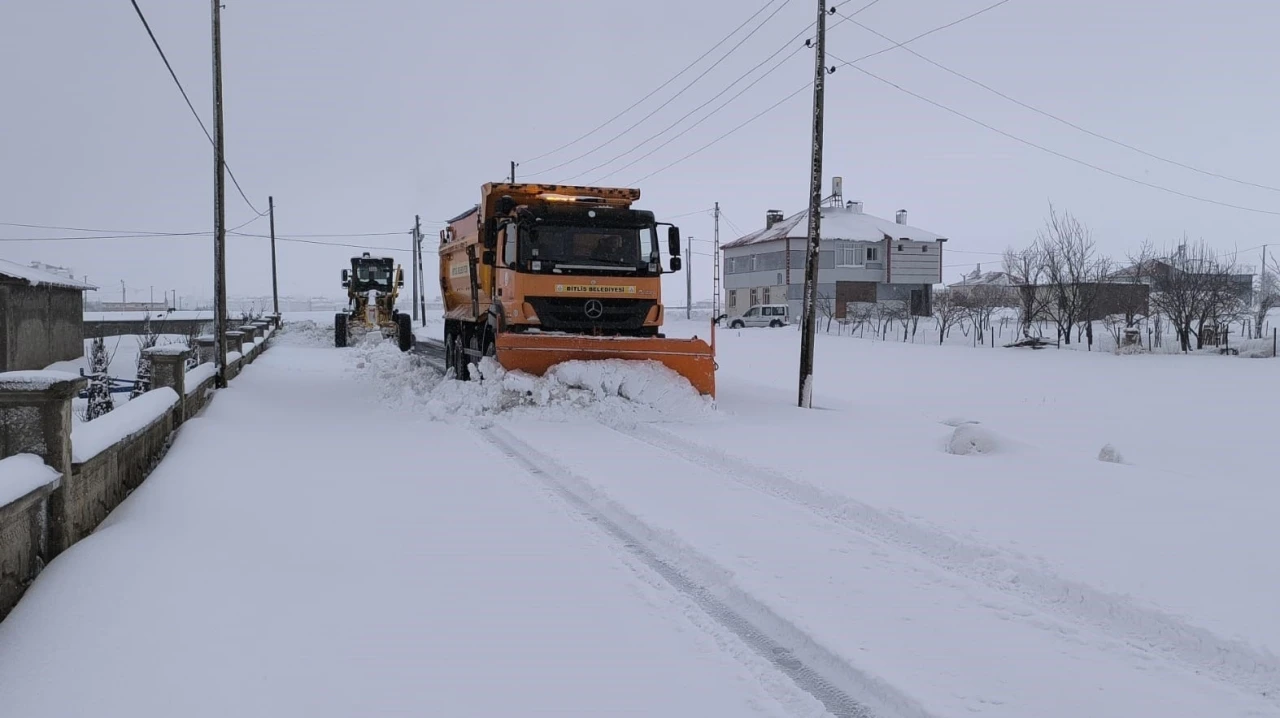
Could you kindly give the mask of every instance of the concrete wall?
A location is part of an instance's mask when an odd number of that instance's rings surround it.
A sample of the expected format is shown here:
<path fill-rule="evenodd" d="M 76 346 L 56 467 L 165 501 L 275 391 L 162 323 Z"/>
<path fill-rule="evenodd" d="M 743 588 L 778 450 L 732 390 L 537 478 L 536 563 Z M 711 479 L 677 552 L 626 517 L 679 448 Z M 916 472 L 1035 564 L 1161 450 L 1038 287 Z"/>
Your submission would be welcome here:
<path fill-rule="evenodd" d="M 83 320 L 84 336 L 89 338 L 100 337 L 136 335 L 143 333 L 146 324 L 146 320 L 134 319 L 90 320 Z M 212 320 L 204 319 L 178 319 L 174 320 L 154 319 L 150 323 L 153 330 L 162 334 L 197 335 L 211 332 L 213 324 Z"/>
<path fill-rule="evenodd" d="M 0 371 L 41 369 L 54 363 L 78 358 L 83 355 L 83 295 L 79 290 L 5 282 L 0 284 Z"/>
<path fill-rule="evenodd" d="M 167 450 L 171 435 L 176 427 L 174 414 L 170 412 L 149 424 L 146 428 L 126 438 L 84 463 L 74 464 L 71 480 L 66 482 L 62 490 L 66 517 L 66 539 L 71 545 L 87 536 L 134 490 L 138 487 Z"/>
<path fill-rule="evenodd" d="M 48 537 L 48 498 L 54 487 L 46 485 L 9 504 L 0 507 L 0 618 L 7 614 L 18 601 L 25 590 L 42 568 L 47 551 Z"/>

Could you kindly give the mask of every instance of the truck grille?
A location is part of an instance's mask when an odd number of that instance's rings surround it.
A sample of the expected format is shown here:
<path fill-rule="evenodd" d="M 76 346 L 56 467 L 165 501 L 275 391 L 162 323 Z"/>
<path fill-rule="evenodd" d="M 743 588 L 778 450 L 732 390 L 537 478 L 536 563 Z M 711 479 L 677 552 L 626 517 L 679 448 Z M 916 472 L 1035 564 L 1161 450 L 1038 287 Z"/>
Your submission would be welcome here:
<path fill-rule="evenodd" d="M 656 304 L 654 300 L 603 298 L 571 298 L 531 297 L 526 300 L 533 308 L 541 323 L 541 327 L 548 330 L 588 333 L 617 333 L 634 332 L 642 328 L 646 317 Z"/>

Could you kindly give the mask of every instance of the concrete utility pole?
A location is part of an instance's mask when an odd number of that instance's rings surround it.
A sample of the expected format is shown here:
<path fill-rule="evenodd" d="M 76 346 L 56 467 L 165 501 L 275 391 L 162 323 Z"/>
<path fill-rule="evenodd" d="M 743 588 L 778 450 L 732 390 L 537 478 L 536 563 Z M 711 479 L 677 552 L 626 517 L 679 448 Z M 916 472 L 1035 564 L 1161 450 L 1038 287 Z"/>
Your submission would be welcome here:
<path fill-rule="evenodd" d="M 121 280 L 122 294 L 122 299 L 121 301 L 122 305 L 127 303 L 127 289 L 124 280 Z"/>
<path fill-rule="evenodd" d="M 421 232 L 419 215 L 415 215 L 415 223 L 412 235 L 412 250 L 411 254 L 412 272 L 412 320 L 415 322 L 419 321 L 420 315 L 419 300 L 420 278 L 419 273 L 420 269 L 419 254 L 421 250 L 421 243 L 420 236 Z"/>
<path fill-rule="evenodd" d="M 692 245 L 694 238 L 689 236 L 686 246 L 686 259 L 684 268 L 686 276 L 687 293 L 686 306 L 686 319 L 691 319 L 692 303 Z"/>
<path fill-rule="evenodd" d="M 718 323 L 718 318 L 721 313 L 721 263 L 719 230 L 720 210 L 718 200 L 714 206 L 714 242 L 713 259 L 714 263 L 713 274 L 713 323 Z"/>
<path fill-rule="evenodd" d="M 278 294 L 277 269 L 276 248 L 274 217 L 274 207 L 273 196 L 269 196 L 269 215 L 272 269 L 273 311 L 276 316 L 280 313 Z"/>
<path fill-rule="evenodd" d="M 510 183 L 514 184 L 516 180 L 516 174 L 515 170 L 518 165 L 515 161 L 511 161 L 510 166 Z"/>
<path fill-rule="evenodd" d="M 426 314 L 425 291 L 425 274 L 423 264 L 423 246 L 425 238 L 420 229 L 418 235 L 418 292 L 420 307 L 420 311 L 422 326 L 426 326 L 427 315 Z"/>
<path fill-rule="evenodd" d="M 225 221 L 225 163 L 220 24 L 220 0 L 211 0 L 211 23 L 213 78 L 214 162 L 215 166 L 214 192 L 214 328 L 216 347 L 216 368 L 215 387 L 226 388 L 227 340 L 227 305 L 225 247 L 226 234 Z"/>
<path fill-rule="evenodd" d="M 808 244 L 806 256 L 803 316 L 798 395 L 798 407 L 811 409 L 814 371 L 814 348 L 816 321 L 822 190 L 823 122 L 825 76 L 827 72 L 825 62 L 826 0 L 818 0 L 815 52 L 814 103 L 813 107 L 811 172 L 808 232 Z"/>

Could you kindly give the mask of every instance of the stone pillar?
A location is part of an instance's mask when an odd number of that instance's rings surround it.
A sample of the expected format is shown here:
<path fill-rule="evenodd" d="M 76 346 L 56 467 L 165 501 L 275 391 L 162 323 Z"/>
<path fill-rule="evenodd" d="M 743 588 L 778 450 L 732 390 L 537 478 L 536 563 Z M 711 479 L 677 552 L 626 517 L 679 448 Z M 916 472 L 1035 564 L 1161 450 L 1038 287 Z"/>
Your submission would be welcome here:
<path fill-rule="evenodd" d="M 176 344 L 148 348 L 143 351 L 152 362 L 152 388 L 169 387 L 176 392 L 179 399 L 174 420 L 175 426 L 185 420 L 185 409 L 186 389 L 185 384 L 186 362 L 190 352 L 186 345 Z"/>
<path fill-rule="evenodd" d="M 63 476 L 61 486 L 50 495 L 49 511 L 50 515 L 48 560 L 66 548 L 67 524 L 68 520 L 66 494 L 72 479 L 72 400 L 87 384 L 87 378 L 63 372 L 49 371 L 0 372 L 0 458 L 26 453 L 36 455 Z"/>
<path fill-rule="evenodd" d="M 227 344 L 227 350 L 229 354 L 233 352 L 243 353 L 243 332 L 233 330 L 225 333 Z"/>
<path fill-rule="evenodd" d="M 248 341 L 256 340 L 258 334 L 257 327 L 251 324 L 246 324 L 238 327 L 238 331 L 242 332 L 245 336 L 245 340 Z"/>
<path fill-rule="evenodd" d="M 197 338 L 197 355 L 200 363 L 212 363 L 216 364 L 216 337 L 212 335 L 202 335 Z"/>
<path fill-rule="evenodd" d="M 280 314 L 268 314 L 265 318 L 270 321 L 273 327 L 278 328 L 280 327 L 282 322 L 282 318 Z"/>

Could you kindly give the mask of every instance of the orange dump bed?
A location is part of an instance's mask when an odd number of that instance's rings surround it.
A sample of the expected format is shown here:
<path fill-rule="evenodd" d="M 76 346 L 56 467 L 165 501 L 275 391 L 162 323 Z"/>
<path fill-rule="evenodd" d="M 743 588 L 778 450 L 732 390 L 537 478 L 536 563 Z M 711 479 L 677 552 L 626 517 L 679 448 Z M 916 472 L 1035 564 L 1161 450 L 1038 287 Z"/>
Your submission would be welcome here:
<path fill-rule="evenodd" d="M 604 359 L 651 360 L 660 362 L 687 379 L 700 394 L 715 397 L 715 363 L 712 347 L 699 338 L 687 339 L 644 337 L 603 337 L 534 333 L 503 333 L 498 335 L 496 342 L 496 359 L 505 368 L 542 376 L 552 365 L 573 360 L 600 360 Z"/>

